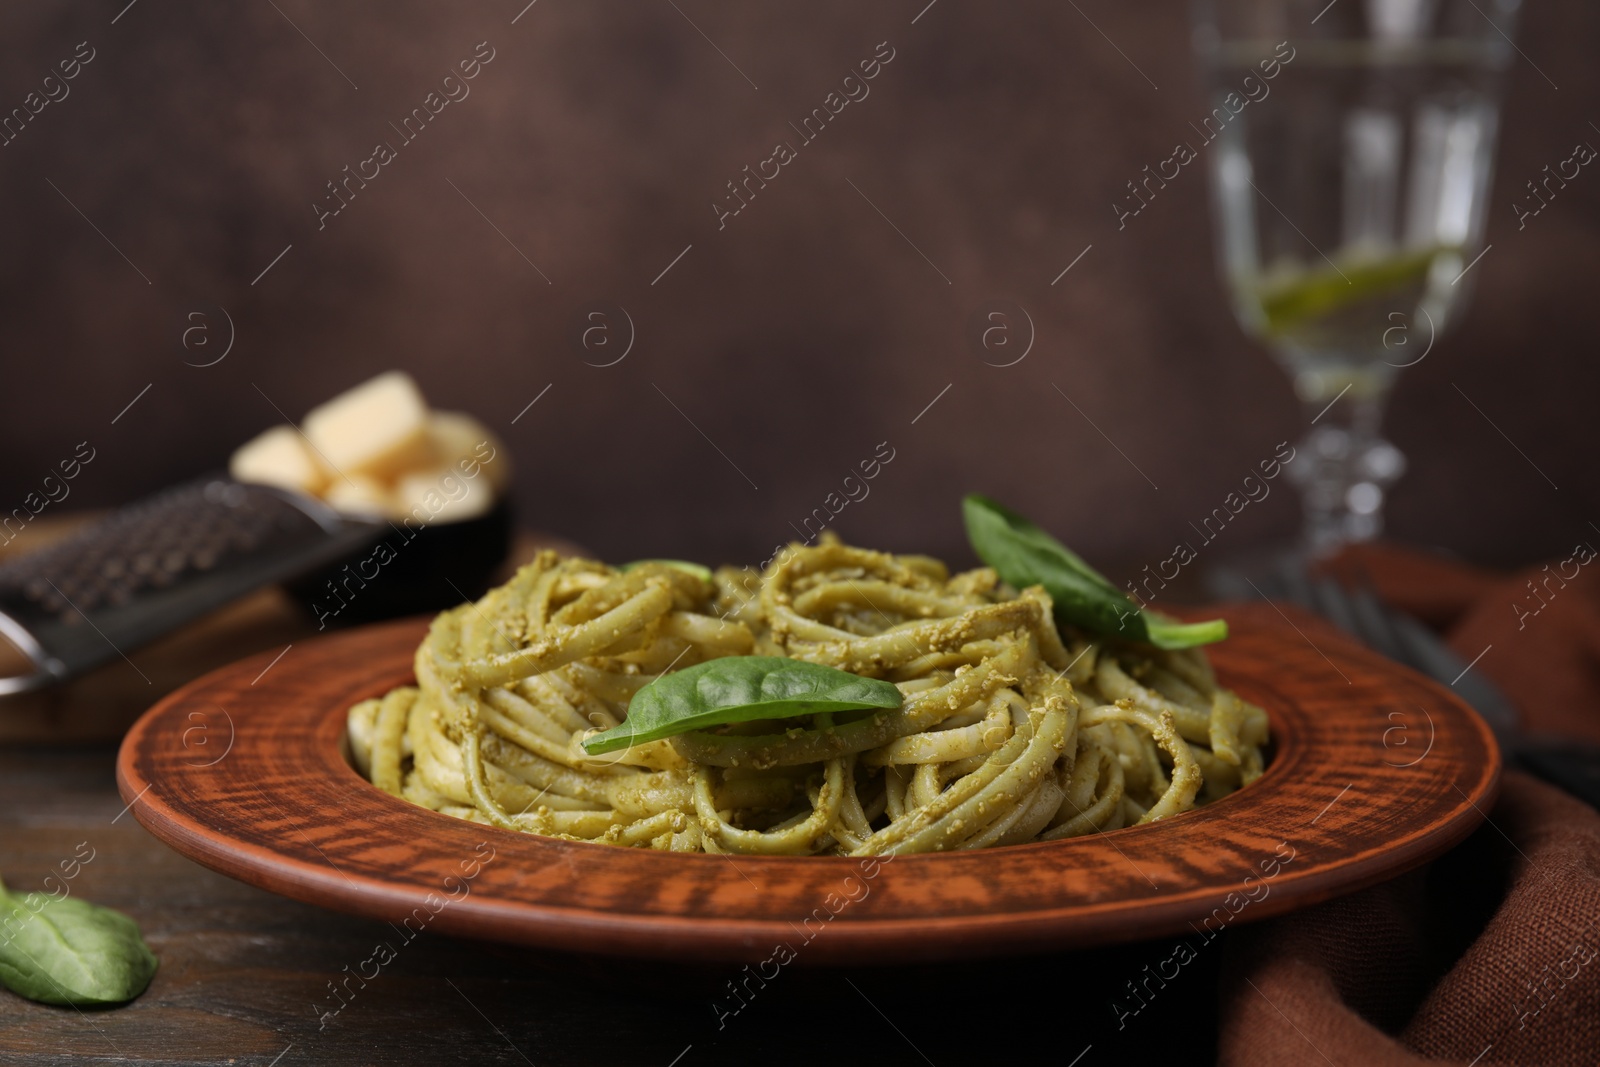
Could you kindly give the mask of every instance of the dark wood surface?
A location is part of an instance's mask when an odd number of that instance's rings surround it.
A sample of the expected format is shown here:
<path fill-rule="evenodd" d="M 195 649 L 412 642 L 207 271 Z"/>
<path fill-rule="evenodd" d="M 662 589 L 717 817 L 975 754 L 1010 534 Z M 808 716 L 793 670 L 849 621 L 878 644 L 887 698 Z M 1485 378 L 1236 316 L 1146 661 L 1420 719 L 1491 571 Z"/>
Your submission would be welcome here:
<path fill-rule="evenodd" d="M 1063 949 L 1182 932 L 1243 890 L 1257 895 L 1239 921 L 1259 920 L 1388 878 L 1443 852 L 1469 834 L 1492 802 L 1499 771 L 1497 748 L 1482 721 L 1448 691 L 1371 653 L 1307 617 L 1293 624 L 1270 604 L 1225 607 L 1232 635 L 1211 652 L 1221 680 L 1269 710 L 1277 751 L 1261 781 L 1212 805 L 1146 826 L 1059 842 L 873 861 L 834 857 L 719 857 L 609 848 L 502 831 L 430 812 L 373 789 L 349 767 L 342 750 L 345 711 L 352 703 L 411 680 L 411 659 L 427 628 L 423 619 L 390 623 L 305 642 L 275 665 L 267 652 L 212 674 L 170 696 L 134 727 L 122 749 L 118 781 L 135 817 L 180 852 L 234 876 L 300 899 L 401 924 L 409 914 L 431 929 L 560 950 L 759 963 L 790 943 L 805 965 L 989 956 L 1030 948 Z M 1409 730 L 1410 748 L 1384 745 Z"/>
<path fill-rule="evenodd" d="M 84 1013 L 34 1004 L 0 990 L 0 1063 L 173 1065 L 468 1064 L 639 1064 L 656 1067 L 762 1063 L 962 1064 L 1002 1061 L 1019 1033 L 1047 1042 L 1048 1062 L 1086 1067 L 1162 1056 L 1166 1063 L 1205 1063 L 1212 1057 L 1215 972 L 1233 930 L 1226 930 L 1127 1026 L 1119 1028 L 1114 1002 L 1128 1000 L 1122 986 L 1173 955 L 1168 941 L 988 963 L 901 968 L 785 968 L 764 986 L 731 964 L 700 968 L 538 952 L 424 932 L 324 1026 L 332 982 L 361 966 L 378 944 L 399 942 L 392 927 L 289 900 L 209 871 L 166 848 L 135 823 L 112 787 L 113 751 L 101 748 L 0 752 L 0 868 L 14 887 L 32 890 L 85 840 L 96 854 L 71 884 L 73 892 L 136 916 L 162 965 L 148 993 L 127 1007 Z M 728 983 L 749 984 L 740 1010 Z"/>

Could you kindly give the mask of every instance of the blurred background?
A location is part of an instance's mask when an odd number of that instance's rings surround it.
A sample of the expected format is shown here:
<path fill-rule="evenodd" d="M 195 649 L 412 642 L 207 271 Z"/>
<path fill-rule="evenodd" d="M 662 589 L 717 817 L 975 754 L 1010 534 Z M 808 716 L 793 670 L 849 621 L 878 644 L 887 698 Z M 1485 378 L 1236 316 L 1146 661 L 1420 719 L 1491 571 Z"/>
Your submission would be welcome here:
<path fill-rule="evenodd" d="M 0 11 L 0 111 L 20 107 L 64 58 L 93 54 L 67 88 L 0 148 L 5 241 L 0 242 L 0 508 L 10 511 L 85 440 L 96 454 L 51 513 L 107 507 L 225 465 L 230 451 L 258 431 L 392 366 L 412 372 L 436 407 L 472 411 L 510 445 L 521 520 L 618 559 L 651 556 L 759 562 L 868 459 L 894 456 L 834 524 L 849 540 L 969 561 L 956 500 L 980 489 L 1028 513 L 1092 559 L 1155 561 L 1304 425 L 1286 376 L 1237 326 L 1215 266 L 1208 175 L 1188 166 L 1136 217 L 1119 222 L 1114 204 L 1208 112 L 1182 2 L 963 4 L 958 1 L 586 4 L 557 0 L 338 7 L 283 0 L 223 6 L 10 4 Z M 1498 565 L 1566 552 L 1593 529 L 1600 478 L 1579 436 L 1600 385 L 1593 281 L 1600 262 L 1600 179 L 1582 175 L 1521 230 L 1514 204 L 1545 168 L 1596 142 L 1600 8 L 1575 0 L 1534 0 L 1521 12 L 1474 295 L 1460 324 L 1400 379 L 1384 430 L 1411 461 L 1388 510 L 1390 536 Z M 1285 479 L 1218 538 L 1223 555 L 1296 536 L 1299 502 Z M 996 300 L 1027 312 L 1035 343 L 1013 366 L 976 342 L 973 325 Z M 394 128 L 473 53 L 493 59 L 407 144 Z M 873 56 L 893 56 L 810 144 L 793 128 Z M 783 142 L 798 153 L 736 216 L 728 188 Z M 398 153 L 338 211 L 329 190 L 384 140 Z M 599 323 L 611 347 L 581 341 Z"/>
<path fill-rule="evenodd" d="M 1199 147 L 1217 83 L 1203 72 L 1186 0 L 387 0 L 383 5 L 311 1 L 0 3 L 0 610 L 9 579 L 46 599 L 31 568 L 55 540 L 60 573 L 90 584 L 104 555 L 77 552 L 77 522 L 192 478 L 224 470 L 231 452 L 275 423 L 298 422 L 318 403 L 396 367 L 410 373 L 436 409 L 470 412 L 508 447 L 520 529 L 510 561 L 561 543 L 615 562 L 645 557 L 760 564 L 820 515 L 854 543 L 973 564 L 959 497 L 979 490 L 1027 514 L 1123 584 L 1174 560 L 1176 544 L 1201 548 L 1157 608 L 1208 596 L 1198 572 L 1263 561 L 1301 538 L 1300 465 L 1225 523 L 1206 522 L 1307 433 L 1308 413 L 1268 346 L 1242 329 L 1222 270 L 1211 173 L 1221 146 L 1145 185 L 1184 142 Z M 1412 365 L 1399 374 L 1381 432 L 1406 458 L 1406 474 L 1387 489 L 1385 538 L 1348 573 L 1312 585 L 1308 571 L 1238 591 L 1284 601 L 1286 640 L 1323 641 L 1308 610 L 1453 689 L 1498 730 L 1506 758 L 1600 804 L 1600 593 L 1554 595 L 1543 561 L 1600 543 L 1600 477 L 1585 439 L 1600 394 L 1600 6 L 1583 0 L 1200 0 L 1269 13 L 1288 28 L 1260 40 L 1330 45 L 1287 66 L 1245 114 L 1260 199 L 1239 213 L 1320 269 L 1361 276 L 1271 177 L 1335 188 L 1347 148 L 1298 112 L 1344 121 L 1348 39 L 1395 20 L 1448 12 L 1492 47 L 1506 38 L 1493 180 L 1482 233 L 1448 251 L 1470 255 L 1457 322 L 1429 348 L 1413 322 L 1402 347 L 1367 355 Z M 43 1059 L 103 1055 L 103 1042 L 155 1063 L 349 1047 L 370 1063 L 398 1040 L 414 1044 L 434 1019 L 440 1048 L 482 1061 L 507 1056 L 501 1040 L 544 1064 L 582 1047 L 559 1031 L 597 1004 L 614 1014 L 618 981 L 601 963 L 564 969 L 501 951 L 509 984 L 440 939 L 323 1037 L 302 1005 L 383 930 L 321 915 L 198 868 L 138 828 L 140 796 L 114 790 L 114 746 L 164 693 L 246 656 L 279 693 L 295 693 L 317 630 L 306 594 L 269 585 L 147 643 L 109 637 L 116 609 L 92 611 L 99 666 L 60 685 L 0 698 L 0 870 L 21 888 L 55 873 L 65 840 L 104 845 L 82 895 L 134 914 L 162 957 L 161 982 L 133 1010 L 95 1017 L 0 1003 L 0 1034 Z M 1422 927 L 1384 901 L 1372 922 L 1331 920 L 1347 963 L 1366 941 L 1437 945 L 1395 970 L 1416 997 L 1427 958 L 1505 881 L 1521 907 L 1467 957 L 1498 974 L 1537 974 L 1570 914 L 1507 874 L 1503 837 L 1536 876 L 1582 832 L 1570 809 L 1534 800 L 1512 777 L 1493 831 L 1428 876 L 1449 890 Z M 442 522 L 333 624 L 348 625 L 390 591 L 469 597 L 461 564 L 499 564 L 501 553 L 461 550 Z M 1152 1040 L 1181 1031 L 1193 1048 L 1213 1041 L 1217 990 L 1161 1000 Z M 181 738 L 201 768 L 234 751 L 233 717 L 202 714 Z M 1407 742 L 1404 721 L 1375 719 L 1372 757 L 1389 763 Z M 798 1047 L 778 1024 L 742 1028 L 764 1056 Z M 1384 993 L 1376 1019 L 1398 1027 L 1412 993 Z M 154 573 L 158 554 L 118 533 L 120 550 Z M 483 1027 L 437 979 L 454 971 Z M 24 673 L 0 642 L 0 688 Z M 1331 228 L 1352 198 L 1329 196 L 1321 220 Z M 1119 974 L 1163 956 L 1139 947 Z M 1374 1002 L 1367 982 L 1338 1012 Z M 573 1010 L 528 1012 L 530 996 Z"/>

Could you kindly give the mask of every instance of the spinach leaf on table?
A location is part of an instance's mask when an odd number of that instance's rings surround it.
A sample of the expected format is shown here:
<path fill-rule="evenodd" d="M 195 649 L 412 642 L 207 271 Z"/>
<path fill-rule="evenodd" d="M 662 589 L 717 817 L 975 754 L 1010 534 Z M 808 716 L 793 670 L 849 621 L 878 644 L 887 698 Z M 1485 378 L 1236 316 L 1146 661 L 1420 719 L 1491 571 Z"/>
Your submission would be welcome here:
<path fill-rule="evenodd" d="M 73 897 L 59 897 L 38 893 L 11 894 L 0 883 L 0 983 L 25 998 L 53 1005 L 92 1006 L 117 1004 L 134 999 L 147 988 L 159 964 L 133 920 L 122 913 Z"/>

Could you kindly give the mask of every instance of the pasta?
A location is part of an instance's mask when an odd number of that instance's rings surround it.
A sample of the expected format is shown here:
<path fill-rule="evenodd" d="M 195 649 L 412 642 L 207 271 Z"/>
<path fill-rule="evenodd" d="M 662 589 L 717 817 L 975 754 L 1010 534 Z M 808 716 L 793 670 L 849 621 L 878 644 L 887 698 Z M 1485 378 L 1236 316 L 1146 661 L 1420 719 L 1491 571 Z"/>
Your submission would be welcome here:
<path fill-rule="evenodd" d="M 709 578 L 664 561 L 619 568 L 544 551 L 503 586 L 436 617 L 415 658 L 416 683 L 350 708 L 348 737 L 357 767 L 379 788 L 436 811 L 502 828 L 592 842 L 695 852 L 783 855 L 905 853 L 978 848 L 1084 835 L 1168 817 L 1232 792 L 1260 776 L 1268 733 L 1265 712 L 1218 686 L 1203 652 L 1115 642 L 1056 625 L 1043 588 L 1012 589 L 986 567 L 952 576 L 938 559 L 861 550 L 827 535 L 815 546 L 792 545 L 761 573 L 724 567 Z M 619 725 L 635 692 L 661 674 L 729 655 L 783 656 L 891 681 L 903 695 L 900 708 L 728 725 L 591 756 L 581 745 L 586 734 Z"/>

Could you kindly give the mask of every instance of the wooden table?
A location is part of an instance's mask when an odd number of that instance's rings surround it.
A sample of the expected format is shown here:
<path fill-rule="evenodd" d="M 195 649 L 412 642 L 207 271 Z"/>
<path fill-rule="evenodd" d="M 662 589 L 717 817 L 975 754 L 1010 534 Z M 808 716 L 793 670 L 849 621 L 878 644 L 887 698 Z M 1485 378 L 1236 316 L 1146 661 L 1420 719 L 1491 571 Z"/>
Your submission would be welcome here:
<path fill-rule="evenodd" d="M 71 891 L 136 917 L 162 966 L 146 995 L 122 1008 L 88 1012 L 38 1005 L 0 990 L 0 1063 L 257 1064 L 641 1064 L 661 1067 L 729 1063 L 973 1064 L 1001 1060 L 1012 1038 L 1051 1042 L 1050 1062 L 1065 1066 L 1091 1045 L 1078 1067 L 1143 1060 L 1184 1048 L 1175 1062 L 1210 1062 L 1214 1037 L 1215 970 L 1222 951 L 1203 957 L 1122 1031 L 1110 1003 L 1141 970 L 1172 955 L 1165 944 L 1145 944 L 1098 952 L 912 969 L 788 970 L 749 997 L 745 1009 L 720 1020 L 713 1002 L 734 1007 L 726 984 L 746 977 L 733 967 L 681 968 L 598 957 L 563 956 L 423 934 L 329 1020 L 330 984 L 371 956 L 378 942 L 397 939 L 388 925 L 313 908 L 247 886 L 193 864 L 154 840 L 128 814 L 112 783 L 114 748 L 96 745 L 0 752 L 0 870 L 17 890 L 37 889 L 62 859 L 94 849 Z"/>
<path fill-rule="evenodd" d="M 145 832 L 125 808 L 112 779 L 117 739 L 137 714 L 175 685 L 243 655 L 310 639 L 313 629 L 280 593 L 267 590 L 132 656 L 149 683 L 120 659 L 68 687 L 0 703 L 0 874 L 17 891 L 37 890 L 62 860 L 94 849 L 70 890 L 135 917 L 162 964 L 147 994 L 124 1008 L 90 1011 L 36 1005 L 0 989 L 0 1063 L 258 1064 L 634 1064 L 687 1067 L 719 1063 L 987 1064 L 1021 1052 L 1015 1041 L 1049 1043 L 1049 1062 L 1080 1067 L 1177 1055 L 1177 1062 L 1208 1062 L 1213 1058 L 1216 951 L 1198 961 L 1122 1031 L 1111 1005 L 1144 968 L 1172 955 L 1167 944 L 1144 944 L 1097 952 L 935 967 L 827 970 L 790 966 L 724 1018 L 735 1004 L 727 984 L 747 979 L 734 967 L 693 968 L 540 952 L 423 934 L 331 1018 L 330 984 L 356 969 L 393 930 L 385 924 L 328 912 L 245 886 L 178 856 Z"/>

